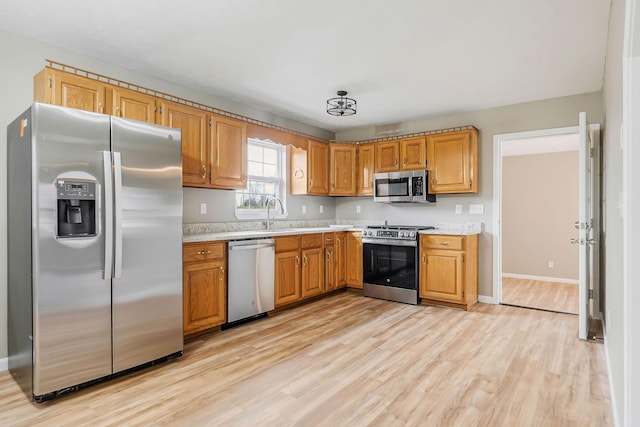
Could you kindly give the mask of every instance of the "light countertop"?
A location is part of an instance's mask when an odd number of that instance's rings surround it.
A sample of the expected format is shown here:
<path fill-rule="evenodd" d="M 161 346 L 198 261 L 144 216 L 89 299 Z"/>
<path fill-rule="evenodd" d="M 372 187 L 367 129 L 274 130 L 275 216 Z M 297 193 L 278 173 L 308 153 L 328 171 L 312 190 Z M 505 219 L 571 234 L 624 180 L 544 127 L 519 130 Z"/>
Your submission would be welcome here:
<path fill-rule="evenodd" d="M 183 243 L 213 241 L 223 241 L 266 238 L 280 236 L 320 233 L 325 233 L 345 231 L 356 230 L 353 226 L 346 225 L 344 226 L 316 227 L 286 228 L 284 229 L 258 230 L 249 230 L 221 232 L 203 233 L 189 234 L 183 236 Z"/>

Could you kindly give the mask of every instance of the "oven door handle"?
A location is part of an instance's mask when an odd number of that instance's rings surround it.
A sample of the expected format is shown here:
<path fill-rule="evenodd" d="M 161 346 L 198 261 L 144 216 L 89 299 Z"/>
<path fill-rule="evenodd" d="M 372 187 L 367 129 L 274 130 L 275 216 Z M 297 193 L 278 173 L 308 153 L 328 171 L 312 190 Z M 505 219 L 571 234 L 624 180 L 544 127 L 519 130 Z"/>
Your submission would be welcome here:
<path fill-rule="evenodd" d="M 373 239 L 363 238 L 362 241 L 363 244 L 369 244 L 381 246 L 396 246 L 413 247 L 417 247 L 417 241 L 413 240 L 388 239 Z"/>

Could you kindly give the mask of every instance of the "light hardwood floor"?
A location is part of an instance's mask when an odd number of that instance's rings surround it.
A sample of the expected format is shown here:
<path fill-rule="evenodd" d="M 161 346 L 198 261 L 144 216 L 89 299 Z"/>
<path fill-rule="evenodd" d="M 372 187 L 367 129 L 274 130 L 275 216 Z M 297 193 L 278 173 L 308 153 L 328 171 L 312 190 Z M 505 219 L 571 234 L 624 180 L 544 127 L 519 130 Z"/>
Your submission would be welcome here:
<path fill-rule="evenodd" d="M 565 283 L 503 277 L 502 280 L 502 303 L 549 310 L 573 314 L 578 314 L 578 289 L 578 285 Z"/>
<path fill-rule="evenodd" d="M 443 308 L 409 305 L 367 298 L 352 292 L 345 292 L 239 327 L 203 337 L 187 344 L 182 358 L 38 405 L 30 403 L 7 372 L 0 373 L 0 425 L 74 425 L 295 426 L 610 426 L 612 419 L 603 345 L 577 340 L 577 316 L 480 303 L 469 312 Z"/>

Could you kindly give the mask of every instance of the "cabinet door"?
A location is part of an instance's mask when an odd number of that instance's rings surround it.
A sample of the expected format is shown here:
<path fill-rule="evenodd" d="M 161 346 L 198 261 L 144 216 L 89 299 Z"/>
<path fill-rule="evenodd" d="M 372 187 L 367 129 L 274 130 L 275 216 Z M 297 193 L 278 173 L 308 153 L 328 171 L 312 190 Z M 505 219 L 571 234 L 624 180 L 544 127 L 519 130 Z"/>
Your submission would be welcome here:
<path fill-rule="evenodd" d="M 231 189 L 241 189 L 246 187 L 247 179 L 247 147 L 246 124 L 245 122 L 225 117 L 212 115 L 210 123 L 211 135 L 211 156 L 210 160 L 211 168 L 211 183 L 213 187 Z"/>
<path fill-rule="evenodd" d="M 330 246 L 325 246 L 325 291 L 331 291 L 337 289 L 337 285 L 336 256 L 336 249 L 334 245 Z"/>
<path fill-rule="evenodd" d="M 478 184 L 474 174 L 477 169 L 477 130 L 468 130 L 427 136 L 427 151 L 428 167 L 430 175 L 429 184 L 430 193 L 477 193 Z"/>
<path fill-rule="evenodd" d="M 205 111 L 175 103 L 167 102 L 163 100 L 159 109 L 160 119 L 158 122 L 165 126 L 182 129 L 182 160 L 183 186 L 206 187 L 209 181 L 208 173 L 207 114 Z"/>
<path fill-rule="evenodd" d="M 275 258 L 275 306 L 277 307 L 297 301 L 301 298 L 300 265 L 301 262 L 298 250 L 293 252 L 276 253 Z"/>
<path fill-rule="evenodd" d="M 226 322 L 226 282 L 224 269 L 225 261 L 215 261 L 185 265 L 183 279 L 183 305 L 184 333 L 188 334 L 216 326 Z"/>
<path fill-rule="evenodd" d="M 374 149 L 374 144 L 365 144 L 361 145 L 358 145 L 358 153 L 357 196 L 368 196 L 373 195 L 373 185 L 374 163 L 375 156 Z"/>
<path fill-rule="evenodd" d="M 314 248 L 312 249 L 306 249 L 302 250 L 302 298 L 305 298 L 320 294 L 324 291 L 324 265 L 323 248 Z"/>
<path fill-rule="evenodd" d="M 354 196 L 357 194 L 356 181 L 357 157 L 357 146 L 353 144 L 341 144 L 334 143 L 329 144 L 330 156 L 330 184 L 329 195 L 342 196 Z"/>
<path fill-rule="evenodd" d="M 362 238 L 360 232 L 348 232 L 346 238 L 346 282 L 348 287 L 357 288 L 362 289 L 363 277 L 362 267 L 363 265 L 363 258 Z"/>
<path fill-rule="evenodd" d="M 426 169 L 426 149 L 425 136 L 410 138 L 404 139 L 400 141 L 400 156 L 402 160 L 401 169 L 404 170 Z"/>
<path fill-rule="evenodd" d="M 112 97 L 111 106 L 111 114 L 115 116 L 151 123 L 155 123 L 155 115 L 156 97 L 124 88 L 114 87 L 109 89 Z"/>
<path fill-rule="evenodd" d="M 341 233 L 336 233 L 335 244 L 335 260 L 336 282 L 336 287 L 340 288 L 346 286 L 346 261 L 346 243 L 347 235 L 346 231 Z"/>
<path fill-rule="evenodd" d="M 464 252 L 455 251 L 424 250 L 421 255 L 420 284 L 420 297 L 425 298 L 442 301 L 460 303 L 464 302 L 463 287 L 464 283 L 463 266 Z"/>
<path fill-rule="evenodd" d="M 48 84 L 52 91 L 51 104 L 99 113 L 109 113 L 106 109 L 106 85 L 98 81 L 68 73 L 56 70 L 50 70 Z"/>
<path fill-rule="evenodd" d="M 329 151 L 328 144 L 315 141 L 308 141 L 308 194 L 313 195 L 327 195 L 329 191 L 329 181 L 328 177 L 329 161 Z"/>
<path fill-rule="evenodd" d="M 390 141 L 388 142 L 383 142 L 375 143 L 375 172 L 390 172 L 399 170 L 399 145 L 398 141 Z"/>

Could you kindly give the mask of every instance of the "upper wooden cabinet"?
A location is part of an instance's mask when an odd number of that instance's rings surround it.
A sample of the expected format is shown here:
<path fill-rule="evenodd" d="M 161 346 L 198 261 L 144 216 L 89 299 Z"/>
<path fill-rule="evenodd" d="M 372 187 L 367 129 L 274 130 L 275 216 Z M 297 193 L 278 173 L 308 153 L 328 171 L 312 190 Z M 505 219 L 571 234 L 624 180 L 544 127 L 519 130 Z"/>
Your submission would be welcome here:
<path fill-rule="evenodd" d="M 400 155 L 401 163 L 400 170 L 407 170 L 426 169 L 426 156 L 425 137 L 420 135 L 420 137 L 408 138 L 400 140 Z"/>
<path fill-rule="evenodd" d="M 241 121 L 211 114 L 196 108 L 168 101 L 161 100 L 157 120 L 161 125 L 182 129 L 182 150 L 183 186 L 231 189 L 246 187 L 247 150 L 246 124 Z"/>
<path fill-rule="evenodd" d="M 329 144 L 316 141 L 309 140 L 307 150 L 295 147 L 290 147 L 290 191 L 292 195 L 329 195 Z"/>
<path fill-rule="evenodd" d="M 373 180 L 375 157 L 374 143 L 369 143 L 367 144 L 358 145 L 357 189 L 357 196 L 369 196 L 373 195 Z"/>
<path fill-rule="evenodd" d="M 390 172 L 399 170 L 399 141 L 389 141 L 387 142 L 383 142 L 375 143 L 375 172 Z"/>
<path fill-rule="evenodd" d="M 182 162 L 183 186 L 206 187 L 209 182 L 209 146 L 207 138 L 207 115 L 205 111 L 188 106 L 163 100 L 159 105 L 157 122 L 165 126 L 182 129 Z"/>
<path fill-rule="evenodd" d="M 429 135 L 427 137 L 427 152 L 429 175 L 429 192 L 434 194 L 453 193 L 478 193 L 478 180 L 476 174 L 478 162 L 477 145 L 478 134 L 476 129 Z"/>
<path fill-rule="evenodd" d="M 34 100 L 40 102 L 93 112 L 109 114 L 106 105 L 106 99 L 107 85 L 96 80 L 90 79 L 70 73 L 46 67 L 34 77 Z"/>
<path fill-rule="evenodd" d="M 426 159 L 425 136 L 407 138 L 399 140 L 375 143 L 375 172 L 390 172 L 404 170 L 426 169 Z"/>
<path fill-rule="evenodd" d="M 245 122 L 226 117 L 214 115 L 210 115 L 210 136 L 211 140 L 210 171 L 210 182 L 211 186 L 217 188 L 238 189 L 245 188 L 247 183 L 247 147 L 246 124 Z"/>
<path fill-rule="evenodd" d="M 308 194 L 313 195 L 327 195 L 329 192 L 328 165 L 329 165 L 329 144 L 321 142 L 309 140 L 308 145 L 308 171 L 309 176 L 308 187 Z"/>
<path fill-rule="evenodd" d="M 142 121 L 150 123 L 155 123 L 156 97 L 150 95 L 120 87 L 109 86 L 107 89 L 107 104 L 112 115 L 124 118 Z"/>
<path fill-rule="evenodd" d="M 356 179 L 357 173 L 357 145 L 351 144 L 343 144 L 329 143 L 330 163 L 330 182 L 329 195 L 340 196 L 355 196 L 357 193 Z"/>

